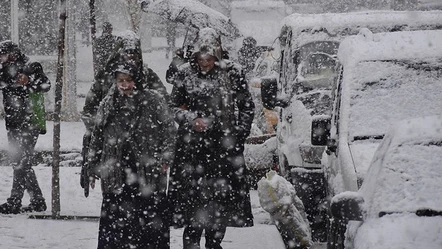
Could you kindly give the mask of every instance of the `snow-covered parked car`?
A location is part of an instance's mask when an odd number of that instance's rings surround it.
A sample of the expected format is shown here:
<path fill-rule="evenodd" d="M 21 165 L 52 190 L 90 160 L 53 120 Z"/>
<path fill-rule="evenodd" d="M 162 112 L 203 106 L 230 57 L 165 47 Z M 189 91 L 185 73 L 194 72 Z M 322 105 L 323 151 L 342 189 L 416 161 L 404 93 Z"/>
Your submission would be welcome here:
<path fill-rule="evenodd" d="M 371 161 L 376 150 L 387 132 L 393 124 L 401 120 L 441 114 L 442 107 L 442 80 L 442 31 L 437 29 L 432 31 L 409 31 L 373 34 L 367 31 L 363 34 L 346 38 L 339 47 L 338 56 L 342 66 L 340 70 L 340 77 L 335 91 L 330 136 L 327 147 L 322 160 L 328 184 L 328 195 L 332 196 L 347 191 L 357 191 L 363 182 Z M 341 223 L 331 219 L 328 243 L 330 249 L 339 247 L 340 242 L 335 235 L 342 231 Z"/>
<path fill-rule="evenodd" d="M 312 127 L 321 127 L 321 132 L 328 128 L 333 108 L 333 97 L 336 90 L 336 83 L 341 76 L 340 67 L 340 61 L 337 55 L 339 45 L 344 38 L 362 32 L 367 34 L 383 32 L 392 32 L 404 30 L 426 30 L 442 28 L 442 11 L 410 11 L 406 12 L 396 11 L 365 11 L 367 12 L 312 14 L 294 14 L 287 17 L 283 20 L 279 39 L 280 43 L 280 69 L 279 81 L 263 81 L 261 88 L 263 103 L 266 108 L 278 110 L 277 141 L 280 173 L 289 180 L 293 182 L 299 196 L 304 203 L 311 225 L 314 241 L 326 241 L 326 232 L 327 208 L 326 204 L 327 194 L 327 184 L 321 160 L 327 140 L 327 132 L 322 137 Z"/>
<path fill-rule="evenodd" d="M 339 75 L 339 61 L 337 57 L 337 53 L 340 42 L 346 37 L 358 34 L 362 28 L 367 28 L 373 33 L 418 30 L 427 30 L 442 29 L 442 11 L 365 11 L 363 12 L 310 14 L 293 14 L 283 19 L 279 40 L 280 59 L 279 72 L 279 81 L 273 81 L 278 86 L 271 86 L 278 91 L 270 94 L 267 88 L 263 84 L 262 95 L 272 95 L 274 98 L 268 98 L 270 103 L 264 103 L 265 107 L 272 108 L 279 107 L 279 118 L 277 131 L 281 173 L 291 179 L 291 169 L 301 168 L 308 169 L 321 169 L 320 161 L 324 146 L 315 146 L 311 144 L 311 127 L 312 121 L 330 118 L 332 107 L 332 91 L 336 84 L 336 80 Z"/>
<path fill-rule="evenodd" d="M 413 249 L 417 248 L 434 249 L 442 248 L 442 180 L 442 116 L 430 116 L 401 121 L 388 132 L 379 146 L 373 158 L 363 184 L 358 192 L 343 192 L 333 198 L 331 208 L 334 218 L 341 221 L 342 229 L 335 234 L 335 248 L 358 249 L 377 249 L 381 248 L 396 249 Z M 343 242 L 345 247 L 341 247 Z"/>
<path fill-rule="evenodd" d="M 345 39 L 340 45 L 338 55 L 341 64 L 340 77 L 335 91 L 330 134 L 326 151 L 322 161 L 328 181 L 328 192 L 331 196 L 344 191 L 357 191 L 363 181 L 364 177 L 374 153 L 385 134 L 392 124 L 403 119 L 440 114 L 442 109 L 442 31 L 437 29 L 432 31 L 409 31 L 373 34 L 368 32 L 363 35 L 352 36 Z"/>

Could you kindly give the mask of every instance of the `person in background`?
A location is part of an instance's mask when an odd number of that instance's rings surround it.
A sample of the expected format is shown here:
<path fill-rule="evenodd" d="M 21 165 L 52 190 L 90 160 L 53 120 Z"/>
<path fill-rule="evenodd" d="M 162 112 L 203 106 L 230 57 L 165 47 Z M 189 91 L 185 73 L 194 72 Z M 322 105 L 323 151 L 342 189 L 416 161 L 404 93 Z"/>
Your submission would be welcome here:
<path fill-rule="evenodd" d="M 113 35 L 113 27 L 111 23 L 109 22 L 104 22 L 102 26 L 102 35 L 96 39 L 95 46 L 96 51 L 96 55 L 94 65 L 96 73 L 102 70 L 103 70 L 106 65 L 106 63 L 114 50 L 116 43 L 116 36 Z"/>
<path fill-rule="evenodd" d="M 156 248 L 160 249 L 169 248 L 169 234 L 170 230 L 166 191 L 167 185 L 167 168 L 172 163 L 174 150 L 175 124 L 166 102 L 162 96 L 156 92 L 145 88 L 143 80 L 136 65 L 126 63 L 115 65 L 113 85 L 97 111 L 96 125 L 92 132 L 89 147 L 87 168 L 88 174 L 91 178 L 91 188 L 95 187 L 95 179 L 100 178 L 103 198 L 99 228 L 98 249 L 111 248 L 126 249 L 133 248 Z"/>
<path fill-rule="evenodd" d="M 188 57 L 185 56 L 185 54 L 184 50 L 180 48 L 176 50 L 171 62 L 166 72 L 166 80 L 168 83 L 173 85 L 175 81 L 175 75 L 176 77 L 178 71 L 178 67 L 182 65 L 188 61 Z"/>
<path fill-rule="evenodd" d="M 243 68 L 245 75 L 247 76 L 253 71 L 255 63 L 259 56 L 259 52 L 257 48 L 257 42 L 254 38 L 249 36 L 249 37 L 244 38 L 242 47 L 239 49 L 238 54 L 238 61 L 239 63 Z"/>
<path fill-rule="evenodd" d="M 96 113 L 101 102 L 108 92 L 111 87 L 114 83 L 114 72 L 116 67 L 123 63 L 127 63 L 132 64 L 136 67 L 138 76 L 141 80 L 143 88 L 157 91 L 163 99 L 169 100 L 169 95 L 164 85 L 156 73 L 143 62 L 140 38 L 133 32 L 128 30 L 117 36 L 115 48 L 102 70 L 98 71 L 94 81 L 86 97 L 85 104 L 82 113 L 82 119 L 86 127 L 86 132 L 83 138 L 83 149 L 82 153 L 83 157 L 83 164 L 86 164 L 87 146 L 90 140 L 90 134 L 95 124 Z M 80 180 L 81 187 L 85 188 L 85 195 L 88 188 L 88 178 L 85 171 L 83 169 Z"/>
<path fill-rule="evenodd" d="M 172 60 L 166 72 L 166 81 L 171 84 L 173 85 L 175 81 L 175 76 L 176 76 L 178 72 L 178 68 L 185 63 L 188 62 L 191 57 L 193 53 L 194 49 L 193 45 L 188 45 L 185 53 L 182 48 L 180 48 L 175 51 L 175 55 Z M 228 51 L 227 51 L 222 50 L 222 58 L 226 60 L 229 60 L 229 55 Z"/>
<path fill-rule="evenodd" d="M 88 129 L 93 125 L 93 120 L 101 100 L 105 97 L 113 83 L 113 73 L 117 65 L 125 62 L 133 64 L 137 67 L 139 77 L 143 79 L 143 87 L 149 89 L 158 91 L 158 92 L 163 98 L 168 99 L 169 95 L 163 83 L 156 73 L 143 62 L 140 38 L 132 31 L 128 30 L 117 36 L 115 47 L 108 59 L 105 68 L 97 72 L 93 83 L 86 97 L 85 104 L 83 108 L 82 117 Z"/>
<path fill-rule="evenodd" d="M 253 217 L 251 209 L 248 180 L 248 172 L 245 166 L 243 153 L 245 139 L 249 135 L 254 111 L 254 104 L 239 65 L 223 59 L 220 38 L 214 29 L 209 28 L 200 29 L 193 53 L 188 62 L 179 67 L 171 95 L 171 108 L 175 116 L 175 120 L 179 125 L 176 144 L 175 160 L 171 170 L 171 185 L 169 189 L 169 196 L 173 212 L 173 225 L 178 226 L 184 226 L 183 245 L 185 249 L 200 248 L 200 240 L 204 230 L 207 249 L 219 249 L 228 226 L 237 227 L 248 227 L 253 225 Z"/>
<path fill-rule="evenodd" d="M 28 211 L 45 211 L 47 208 L 46 203 L 38 183 L 36 175 L 32 167 L 32 161 L 35 144 L 36 144 L 39 134 L 47 132 L 39 127 L 35 121 L 37 117 L 35 110 L 37 104 L 31 101 L 32 94 L 45 92 L 49 91 L 51 84 L 42 67 L 39 62 L 31 62 L 27 56 L 21 52 L 18 45 L 9 40 L 0 43 L 0 60 L 1 64 L 0 75 L 0 88 L 3 93 L 3 102 L 5 114 L 5 122 L 9 145 L 11 150 L 10 157 L 14 169 L 11 194 L 6 203 L 0 205 L 0 213 L 9 214 L 15 214 Z M 22 199 L 26 189 L 30 196 L 30 202 L 29 206 L 22 208 Z"/>

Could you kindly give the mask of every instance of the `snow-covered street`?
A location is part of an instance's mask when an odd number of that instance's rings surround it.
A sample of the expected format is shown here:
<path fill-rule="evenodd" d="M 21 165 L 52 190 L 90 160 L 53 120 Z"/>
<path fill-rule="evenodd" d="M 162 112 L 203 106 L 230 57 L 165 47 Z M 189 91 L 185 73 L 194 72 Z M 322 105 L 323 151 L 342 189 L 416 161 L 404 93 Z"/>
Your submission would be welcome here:
<path fill-rule="evenodd" d="M 60 248 L 73 249 L 83 248 L 87 249 L 96 247 L 98 230 L 98 220 L 74 221 L 30 219 L 28 213 L 18 215 L 0 215 L 0 248 L 5 249 L 27 248 L 50 249 Z M 270 224 L 270 215 L 260 207 L 256 191 L 252 191 L 252 205 L 255 221 L 255 226 L 250 228 L 228 228 L 227 233 L 222 245 L 227 249 L 249 248 L 260 249 L 272 249 L 285 248 L 275 225 Z M 96 190 L 92 190 L 88 198 L 83 197 L 83 190 L 79 184 L 80 167 L 62 167 L 60 171 L 61 201 L 61 215 L 93 216 L 98 217 L 100 212 L 101 198 L 101 191 L 97 185 Z M 51 167 L 37 166 L 35 170 L 44 195 L 49 205 L 51 198 Z M 0 200 L 6 200 L 9 194 L 12 178 L 12 168 L 7 166 L 0 166 Z M 171 249 L 182 248 L 182 229 L 171 229 Z M 51 215 L 51 207 L 48 206 L 48 210 L 42 214 Z M 25 194 L 24 205 L 28 205 L 29 199 Z"/>
<path fill-rule="evenodd" d="M 442 243 L 442 85 L 442 0 L 299 1 L 263 0 L 27 0 L 0 1 L 0 110 L 0 249 L 61 249 L 127 248 L 270 249 L 442 249 Z M 170 247 L 166 246 L 169 217 L 180 228 L 170 227 Z M 85 198 L 82 186 L 95 186 Z"/>

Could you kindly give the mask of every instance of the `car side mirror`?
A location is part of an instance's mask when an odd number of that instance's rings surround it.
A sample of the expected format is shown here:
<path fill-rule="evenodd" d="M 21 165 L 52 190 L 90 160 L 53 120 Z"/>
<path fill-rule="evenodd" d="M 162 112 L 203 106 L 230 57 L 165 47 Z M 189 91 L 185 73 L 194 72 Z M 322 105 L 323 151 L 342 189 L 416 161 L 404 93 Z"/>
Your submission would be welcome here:
<path fill-rule="evenodd" d="M 333 197 L 331 203 L 330 209 L 332 217 L 346 222 L 350 220 L 362 221 L 363 209 L 364 198 L 360 194 L 356 192 L 351 192 L 347 191 L 339 194 Z"/>
<path fill-rule="evenodd" d="M 331 120 L 330 117 L 324 117 L 320 116 L 322 117 L 314 117 L 312 121 L 311 132 L 311 143 L 312 145 L 323 146 L 327 146 L 330 135 Z"/>
<path fill-rule="evenodd" d="M 267 109 L 272 110 L 276 107 L 283 107 L 283 108 L 288 106 L 288 102 L 278 99 L 277 96 L 278 89 L 277 80 L 274 76 L 270 78 L 261 78 L 261 95 L 263 106 Z"/>
<path fill-rule="evenodd" d="M 327 144 L 327 146 L 326 151 L 327 155 L 331 155 L 332 153 L 336 153 L 337 149 L 337 143 L 335 139 L 328 139 Z"/>

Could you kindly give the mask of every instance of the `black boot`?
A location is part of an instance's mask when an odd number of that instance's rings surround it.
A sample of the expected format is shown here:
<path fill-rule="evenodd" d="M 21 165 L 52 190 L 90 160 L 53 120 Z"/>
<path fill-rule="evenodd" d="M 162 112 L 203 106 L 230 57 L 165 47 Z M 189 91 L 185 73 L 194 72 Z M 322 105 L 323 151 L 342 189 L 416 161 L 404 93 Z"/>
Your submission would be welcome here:
<path fill-rule="evenodd" d="M 44 199 L 40 199 L 36 200 L 31 200 L 31 204 L 30 202 L 29 206 L 25 207 L 22 208 L 22 212 L 42 212 L 47 210 L 47 207 Z"/>
<path fill-rule="evenodd" d="M 7 202 L 1 205 L 0 206 L 0 213 L 5 214 L 17 214 L 21 212 L 21 204 L 11 202 Z"/>

